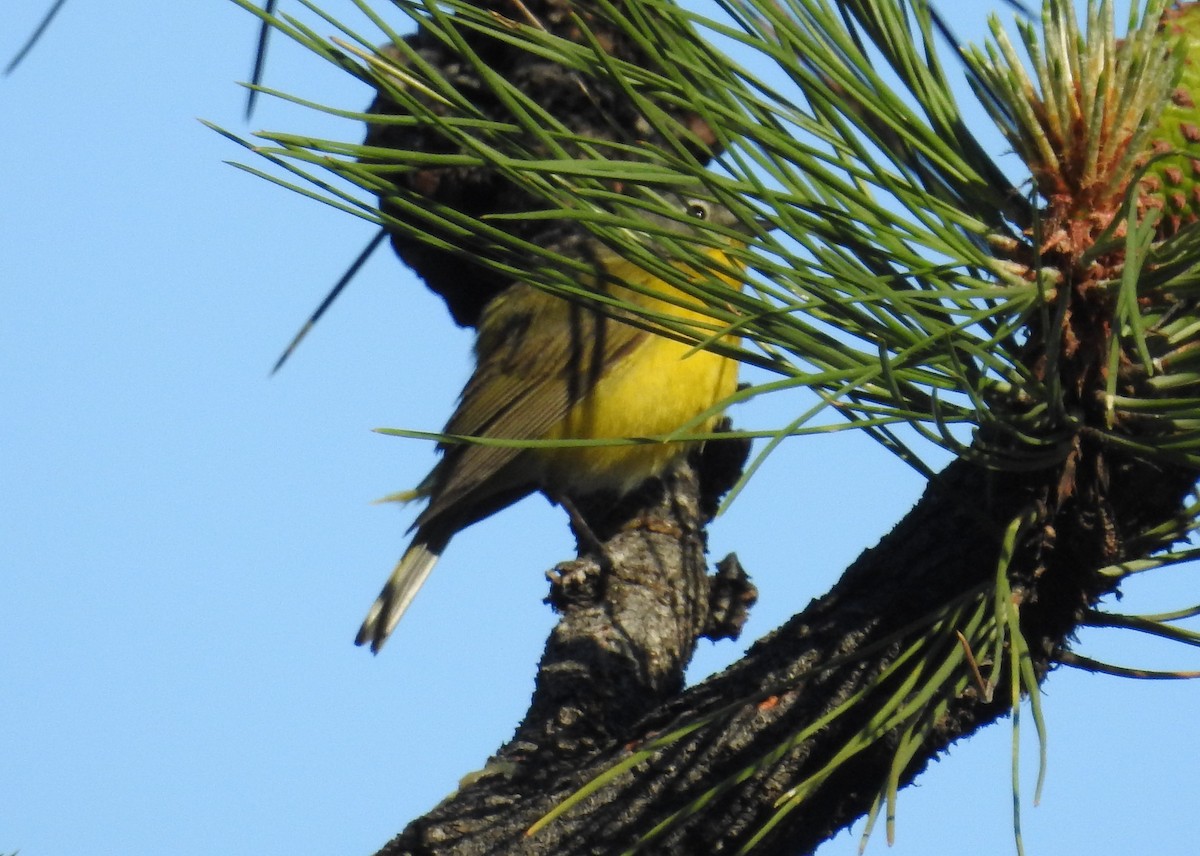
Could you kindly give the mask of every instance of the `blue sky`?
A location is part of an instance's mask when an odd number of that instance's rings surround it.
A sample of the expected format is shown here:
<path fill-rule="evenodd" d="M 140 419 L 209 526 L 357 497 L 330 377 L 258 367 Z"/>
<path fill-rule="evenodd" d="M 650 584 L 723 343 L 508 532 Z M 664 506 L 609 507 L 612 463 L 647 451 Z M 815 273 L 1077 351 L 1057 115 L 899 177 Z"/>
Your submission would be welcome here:
<path fill-rule="evenodd" d="M 245 154 L 197 121 L 203 117 L 240 132 L 260 127 L 357 138 L 359 130 L 266 100 L 249 128 L 241 117 L 256 23 L 230 1 L 105 4 L 74 0 L 22 68 L 0 83 L 3 106 L 0 277 L 0 539 L 0 851 L 33 856 L 88 854 L 367 854 L 450 791 L 510 735 L 529 698 L 536 661 L 552 621 L 542 571 L 571 553 L 563 514 L 536 496 L 460 535 L 386 649 L 374 659 L 350 640 L 401 548 L 412 513 L 369 501 L 417 482 L 435 459 L 429 445 L 373 434 L 371 427 L 440 428 L 467 373 L 469 338 L 391 255 L 379 253 L 278 377 L 267 372 L 291 334 L 372 233 L 370 226 L 222 164 Z M 1127 682 L 1062 671 L 1046 687 L 1051 762 L 1042 807 L 1029 806 L 1037 753 L 1026 738 L 1024 835 L 1029 853 L 1191 855 L 1199 832 L 1191 772 L 1200 749 L 1194 718 L 1200 686 Z M 918 476 L 864 439 L 849 434 L 786 443 L 710 533 L 715 557 L 735 549 L 762 592 L 745 644 L 806 605 L 917 500 Z M 1003 723 L 957 747 L 900 796 L 897 846 L 874 840 L 868 853 L 1011 855 L 1010 729 Z M 368 91 L 282 41 L 271 53 L 267 83 L 316 100 L 360 108 Z M 1127 664 L 1195 668 L 1196 658 L 1098 633 L 1084 637 L 1087 652 Z M 1196 569 L 1182 568 L 1154 586 L 1130 586 L 1124 606 L 1131 611 L 1174 608 L 1194 601 Z M 0 55 L 10 56 L 44 10 L 43 0 L 6 7 Z M 774 427 L 803 403 L 783 398 L 733 414 L 746 427 Z M 694 674 L 720 667 L 745 646 L 703 644 Z M 964 36 L 982 33 L 982 2 L 950 10 Z M 820 853 L 855 854 L 857 839 L 843 834 Z"/>

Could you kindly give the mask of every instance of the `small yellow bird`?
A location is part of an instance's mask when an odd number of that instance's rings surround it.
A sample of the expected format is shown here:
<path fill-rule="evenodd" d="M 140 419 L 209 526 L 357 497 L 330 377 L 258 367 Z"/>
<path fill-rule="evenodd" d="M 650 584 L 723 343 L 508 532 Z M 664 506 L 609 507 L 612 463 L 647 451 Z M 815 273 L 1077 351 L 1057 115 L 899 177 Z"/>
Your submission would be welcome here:
<path fill-rule="evenodd" d="M 493 299 L 483 312 L 475 345 L 476 366 L 443 433 L 505 439 L 606 439 L 660 435 L 675 431 L 736 390 L 737 361 L 610 317 L 597 310 L 518 282 Z M 411 527 L 417 532 L 362 624 L 355 641 L 377 653 L 401 618 L 451 538 L 462 529 L 540 489 L 552 499 L 580 497 L 607 491 L 620 497 L 661 472 L 693 444 L 683 442 L 561 448 L 518 448 L 469 444 L 442 445 L 443 457 L 409 498 L 428 498 L 428 504 Z M 700 302 L 596 242 L 594 260 L 609 282 L 595 286 L 624 301 L 710 329 L 717 323 Z M 726 207 L 703 200 L 670 196 L 668 202 L 681 205 L 680 219 L 645 213 L 647 220 L 675 234 L 697 234 L 704 228 L 688 220 L 707 221 L 743 232 L 749 231 Z M 704 249 L 720 268 L 738 268 L 722 247 Z M 695 433 L 710 430 L 718 415 L 694 426 Z M 729 237 L 728 247 L 744 246 L 746 242 Z M 728 284 L 741 288 L 742 283 L 722 274 Z M 640 292 L 645 287 L 669 300 Z M 695 272 L 697 282 L 711 273 Z"/>

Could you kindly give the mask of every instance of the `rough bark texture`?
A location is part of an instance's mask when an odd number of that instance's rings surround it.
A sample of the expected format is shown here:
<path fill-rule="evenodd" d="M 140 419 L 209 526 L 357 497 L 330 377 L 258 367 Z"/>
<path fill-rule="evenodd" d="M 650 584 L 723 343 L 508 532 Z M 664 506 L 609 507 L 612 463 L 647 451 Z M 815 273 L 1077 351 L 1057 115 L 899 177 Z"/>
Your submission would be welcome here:
<path fill-rule="evenodd" d="M 1023 628 L 1043 677 L 1089 605 L 1106 590 L 1096 569 L 1122 557 L 1125 533 L 1177 517 L 1197 474 L 1130 462 L 1108 465 L 1106 492 L 1050 512 L 1060 473 L 1004 474 L 960 462 L 948 467 L 895 529 L 854 563 L 831 591 L 752 648 L 742 662 L 677 696 L 666 686 L 649 687 L 647 663 L 662 656 L 660 637 L 660 626 L 662 605 L 671 602 L 677 628 L 696 627 L 694 604 L 685 597 L 661 597 L 663 587 L 675 585 L 673 559 L 659 564 L 664 546 L 679 556 L 688 548 L 647 542 L 626 557 L 646 573 L 635 585 L 646 588 L 647 618 L 626 617 L 619 658 L 606 653 L 613 627 L 586 629 L 578 645 L 559 645 L 557 629 L 543 660 L 533 707 L 515 737 L 476 780 L 404 830 L 380 854 L 609 854 L 619 852 L 727 775 L 750 766 L 856 691 L 872 685 L 910 638 L 871 652 L 874 643 L 995 575 L 1003 528 L 1017 515 L 1032 509 L 1041 517 L 1014 560 L 1010 577 L 1023 598 Z M 878 709 L 870 703 L 758 770 L 647 847 L 646 852 L 680 854 L 732 852 L 771 817 L 775 800 L 790 787 L 820 769 Z M 842 766 L 764 840 L 758 853 L 805 854 L 867 811 L 889 770 L 895 743 L 893 734 Z M 533 837 L 524 832 L 560 801 L 626 755 L 629 748 L 671 724 L 722 711 L 709 726 L 659 752 L 650 763 L 613 783 Z M 988 702 L 972 687 L 959 696 L 903 779 L 907 784 L 942 748 L 1009 712 L 1005 692 Z M 552 695 L 545 688 L 565 674 L 574 676 L 579 695 Z M 649 711 L 625 691 L 645 685 Z M 634 707 L 641 721 L 629 723 Z"/>
<path fill-rule="evenodd" d="M 961 460 L 935 478 L 911 513 L 853 564 L 833 589 L 755 646 L 740 663 L 687 690 L 681 678 L 699 636 L 735 635 L 754 590 L 731 559 L 713 579 L 705 575 L 704 525 L 745 450 L 721 443 L 615 508 L 602 502 L 579 509 L 581 558 L 562 566 L 550 600 L 563 616 L 545 649 L 532 706 L 514 736 L 470 782 L 424 817 L 414 820 L 380 854 L 611 854 L 621 852 L 729 774 L 751 772 L 647 845 L 645 853 L 679 854 L 734 852 L 772 817 L 776 798 L 826 764 L 875 713 L 873 698 L 806 740 L 788 744 L 791 736 L 861 689 L 875 685 L 910 637 L 880 647 L 882 640 L 995 576 L 1004 529 L 1020 515 L 1029 520 L 1008 572 L 1039 678 L 1045 676 L 1086 610 L 1111 585 L 1096 571 L 1144 548 L 1130 540 L 1148 525 L 1175 519 L 1198 474 L 1115 456 L 1081 432 L 1061 466 L 1036 472 L 996 473 Z M 543 61 L 473 34 L 474 48 L 572 128 L 597 137 L 631 142 L 651 133 L 618 92 L 579 81 Z M 762 839 L 760 853 L 806 854 L 868 809 L 890 769 L 897 735 L 889 734 L 841 766 Z M 506 283 L 471 264 L 469 252 L 448 255 L 392 237 L 397 251 L 446 301 L 458 323 L 472 324 L 482 304 Z M 474 214 L 527 210 L 532 203 L 502 179 L 484 170 L 420 170 L 401 177 L 405 187 Z M 957 695 L 903 775 L 906 784 L 946 745 L 1007 713 L 1006 693 L 989 700 L 970 686 Z M 710 722 L 655 754 L 532 837 L 525 831 L 544 814 L 647 739 L 675 724 L 706 716 Z M 587 13 L 587 5 L 559 0 L 483 0 L 479 5 L 569 36 L 574 26 L 569 12 Z M 420 31 L 410 39 L 424 58 L 500 119 L 503 112 L 466 65 Z M 446 150 L 435 131 L 373 128 L 370 142 L 400 149 Z M 614 56 L 653 63 L 618 34 L 591 20 Z M 522 235 L 570 247 L 570 229 Z M 704 137 L 705 128 L 681 113 L 679 119 Z"/>

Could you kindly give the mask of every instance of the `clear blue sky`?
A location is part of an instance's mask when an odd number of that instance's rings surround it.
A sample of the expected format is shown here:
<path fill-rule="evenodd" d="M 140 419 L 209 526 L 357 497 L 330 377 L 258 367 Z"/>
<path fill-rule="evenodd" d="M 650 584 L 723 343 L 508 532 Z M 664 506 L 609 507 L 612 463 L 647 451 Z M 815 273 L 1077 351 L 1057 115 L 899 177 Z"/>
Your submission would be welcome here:
<path fill-rule="evenodd" d="M 385 651 L 374 659 L 350 640 L 403 544 L 411 513 L 370 500 L 416 483 L 435 458 L 427 444 L 371 434 L 373 426 L 439 429 L 466 375 L 469 340 L 391 255 L 380 253 L 279 376 L 267 372 L 283 345 L 372 232 L 370 226 L 223 165 L 249 156 L 199 123 L 201 117 L 244 132 L 241 110 L 257 23 L 227 0 L 110 4 L 73 0 L 19 72 L 0 82 L 0 225 L 0 651 L 0 854 L 19 848 L 23 856 L 256 854 L 366 855 L 446 794 L 508 736 L 527 703 L 536 661 L 551 621 L 542 571 L 571 553 L 563 514 L 536 497 L 460 535 Z M 1047 684 L 1051 766 L 1042 807 L 1029 806 L 1036 753 L 1025 741 L 1025 835 L 1030 854 L 1193 854 L 1196 846 L 1197 685 L 1137 683 L 1063 671 Z M 800 609 L 914 503 L 922 485 L 908 468 L 862 438 L 846 435 L 787 443 L 710 533 L 716 557 L 735 549 L 762 591 L 746 643 Z M 1009 729 L 1004 723 L 961 745 L 900 796 L 898 845 L 889 851 L 880 835 L 868 853 L 1011 855 Z M 272 48 L 267 82 L 310 98 L 359 108 L 368 91 L 281 41 Z M 1196 667 L 1177 651 L 1091 634 L 1084 650 L 1125 664 Z M 252 125 L 356 139 L 360 131 L 267 100 Z M 1130 610 L 1173 608 L 1195 600 L 1195 569 L 1179 569 L 1176 583 L 1129 588 Z M 12 54 L 50 0 L 6 4 L 0 59 Z M 784 399 L 733 414 L 746 427 L 774 427 L 803 402 Z M 945 5 L 965 35 L 981 34 L 983 2 Z M 737 657 L 742 645 L 704 643 L 697 675 Z M 822 848 L 823 856 L 856 853 L 857 839 L 844 835 Z"/>

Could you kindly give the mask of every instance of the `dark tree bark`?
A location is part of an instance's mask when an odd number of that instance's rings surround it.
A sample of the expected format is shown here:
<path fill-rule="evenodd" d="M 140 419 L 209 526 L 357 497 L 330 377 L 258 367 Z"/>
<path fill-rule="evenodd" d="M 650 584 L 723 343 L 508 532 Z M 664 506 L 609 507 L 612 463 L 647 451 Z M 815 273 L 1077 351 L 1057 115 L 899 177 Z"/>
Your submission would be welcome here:
<path fill-rule="evenodd" d="M 1009 577 L 1022 603 L 1022 626 L 1039 676 L 1045 677 L 1085 612 L 1111 585 L 1095 571 L 1126 556 L 1127 536 L 1155 523 L 1181 519 L 1182 502 L 1195 485 L 1196 472 L 1110 458 L 1097 448 L 1081 460 L 1084 468 L 1107 469 L 1103 493 L 1087 486 L 1056 510 L 1052 507 L 1062 472 L 997 473 L 958 461 L 933 480 L 917 505 L 879 544 L 863 553 L 831 591 L 753 647 L 743 660 L 693 688 L 674 694 L 647 676 L 683 670 L 684 660 L 652 670 L 644 665 L 663 654 L 660 638 L 696 627 L 694 600 L 670 590 L 693 533 L 677 543 L 658 526 L 618 534 L 622 546 L 612 546 L 624 584 L 642 589 L 645 613 L 588 626 L 592 617 L 621 610 L 608 596 L 568 608 L 543 657 L 533 706 L 515 736 L 476 780 L 411 825 L 380 854 L 594 854 L 619 852 L 725 777 L 751 767 L 852 694 L 873 686 L 887 667 L 925 628 L 919 627 L 879 650 L 876 643 L 994 577 L 1004 529 L 1012 519 L 1031 510 L 1037 517 L 1012 562 Z M 647 852 L 673 854 L 732 852 L 771 817 L 777 797 L 824 766 L 878 710 L 870 695 L 851 715 L 782 753 L 649 846 Z M 760 845 L 762 854 L 806 854 L 867 811 L 890 770 L 896 735 L 890 735 L 839 768 Z M 605 788 L 530 838 L 525 830 L 563 799 L 627 755 L 631 747 L 674 724 L 709 716 L 712 721 Z M 1007 692 L 987 701 L 974 685 L 958 695 L 902 778 L 906 785 L 946 746 L 1009 712 Z M 686 499 L 671 502 L 687 506 L 688 475 L 670 481 Z M 612 656 L 613 639 L 619 639 L 620 656 Z M 670 602 L 674 622 L 660 607 Z"/>
<path fill-rule="evenodd" d="M 735 636 L 755 595 L 732 557 L 715 577 L 706 577 L 704 527 L 746 451 L 735 443 L 710 444 L 705 456 L 680 466 L 616 507 L 600 502 L 578 509 L 586 526 L 579 559 L 562 566 L 550 600 L 562 616 L 545 649 L 530 710 L 512 738 L 470 782 L 387 844 L 380 854 L 612 854 L 630 846 L 721 781 L 732 781 L 697 812 L 681 818 L 647 846 L 646 853 L 685 854 L 733 852 L 772 819 L 777 798 L 824 767 L 879 710 L 881 675 L 927 628 L 913 623 L 995 579 L 1005 529 L 1018 517 L 1026 520 L 1007 571 L 1037 677 L 1045 678 L 1086 612 L 1113 584 L 1097 570 L 1146 551 L 1136 537 L 1149 526 L 1178 520 L 1198 473 L 1119 456 L 1080 431 L 1061 465 L 1033 472 L 1000 472 L 959 460 L 933 479 L 917 505 L 877 546 L 864 552 L 831 591 L 753 647 L 742 661 L 688 690 L 682 678 L 699 636 Z M 570 127 L 594 137 L 629 142 L 653 133 L 617 90 L 580 82 L 557 66 L 470 32 L 475 50 Z M 800 808 L 782 818 L 761 841 L 762 854 L 805 854 L 868 810 L 889 772 L 899 735 L 886 734 L 817 783 Z M 397 252 L 444 298 L 458 323 L 473 324 L 481 306 L 507 283 L 470 262 L 470 252 L 446 254 L 392 235 Z M 535 203 L 485 169 L 408 172 L 400 186 L 474 214 L 527 210 Z M 974 685 L 954 693 L 952 699 L 901 778 L 906 785 L 947 745 L 1009 712 L 1008 693 L 991 694 Z M 480 5 L 521 21 L 531 15 L 553 33 L 573 35 L 572 11 L 586 17 L 612 55 L 653 66 L 653 60 L 588 13 L 588 4 L 554 0 L 481 0 Z M 704 722 L 533 835 L 525 833 L 544 814 L 657 734 L 698 719 Z M 409 38 L 424 58 L 498 119 L 504 111 L 463 61 L 422 31 Z M 410 150 L 445 151 L 437 131 L 380 125 L 370 132 L 371 144 Z M 862 703 L 802 741 L 791 738 L 860 691 Z M 571 228 L 558 225 L 550 232 L 523 231 L 521 236 L 571 248 Z M 704 125 L 680 111 L 677 119 L 705 139 Z M 381 99 L 375 111 L 394 109 Z"/>

